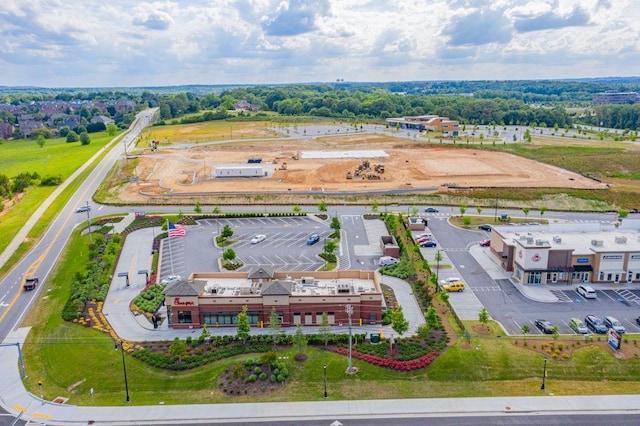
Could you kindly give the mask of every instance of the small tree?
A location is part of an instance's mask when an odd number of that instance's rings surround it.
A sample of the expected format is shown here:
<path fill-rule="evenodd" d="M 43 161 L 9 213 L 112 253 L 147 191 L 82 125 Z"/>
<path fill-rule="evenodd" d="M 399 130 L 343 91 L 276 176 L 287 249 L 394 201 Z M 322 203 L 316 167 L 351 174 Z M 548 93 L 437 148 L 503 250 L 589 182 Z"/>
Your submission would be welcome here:
<path fill-rule="evenodd" d="M 89 145 L 90 143 L 90 138 L 89 134 L 85 131 L 80 134 L 79 137 L 81 144 L 82 145 Z"/>
<path fill-rule="evenodd" d="M 621 222 L 622 222 L 622 220 L 628 217 L 629 213 L 629 211 L 627 210 L 620 210 L 617 212 L 618 216 L 618 221 Z"/>
<path fill-rule="evenodd" d="M 293 341 L 294 343 L 298 349 L 298 354 L 304 354 L 307 343 L 307 340 L 303 330 L 301 324 L 298 324 L 296 330 L 296 331 L 293 337 Z"/>
<path fill-rule="evenodd" d="M 330 257 L 334 254 L 337 249 L 337 243 L 333 240 L 327 240 L 325 244 L 323 249 L 324 253 Z"/>
<path fill-rule="evenodd" d="M 441 324 L 440 319 L 435 309 L 431 304 L 427 309 L 425 316 L 425 319 L 428 326 L 431 329 L 439 328 Z"/>
<path fill-rule="evenodd" d="M 437 261 L 436 274 L 436 285 L 440 284 L 439 283 L 439 267 L 440 263 L 443 259 L 443 255 L 441 251 L 439 250 L 437 250 L 434 259 L 435 257 L 436 263 Z"/>
<path fill-rule="evenodd" d="M 540 212 L 540 216 L 542 217 L 546 211 L 547 209 L 546 207 L 542 206 L 542 208 L 541 206 L 539 210 Z"/>
<path fill-rule="evenodd" d="M 464 225 L 466 226 L 470 226 L 471 222 L 472 222 L 470 217 L 468 216 L 463 216 L 462 220 Z"/>
<path fill-rule="evenodd" d="M 272 344 L 274 348 L 276 347 L 277 337 L 280 331 L 281 327 L 279 320 L 279 316 L 275 308 L 276 307 L 272 307 L 269 318 L 269 326 L 270 334 L 272 337 Z"/>
<path fill-rule="evenodd" d="M 522 210 L 525 215 L 525 217 L 528 217 L 529 211 L 530 213 L 530 208 L 526 207 L 522 208 Z"/>
<path fill-rule="evenodd" d="M 293 208 L 293 212 L 297 214 L 299 214 L 302 210 L 300 206 L 298 205 L 294 205 Z"/>
<path fill-rule="evenodd" d="M 375 203 L 372 203 L 371 208 L 372 212 L 377 213 L 379 208 L 379 204 L 377 202 L 373 202 Z"/>
<path fill-rule="evenodd" d="M 325 311 L 322 314 L 321 322 L 320 326 L 318 330 L 318 334 L 320 335 L 322 340 L 324 342 L 325 348 L 328 344 L 328 342 L 332 334 L 332 329 L 329 323 L 328 319 L 328 315 Z"/>
<path fill-rule="evenodd" d="M 487 324 L 489 320 L 489 314 L 486 308 L 484 307 L 480 310 L 479 315 L 479 322 L 484 325 L 488 325 Z"/>
<path fill-rule="evenodd" d="M 114 136 L 116 133 L 118 129 L 117 125 L 113 123 L 109 123 L 106 127 L 107 132 L 109 136 Z"/>
<path fill-rule="evenodd" d="M 39 134 L 36 142 L 40 148 L 43 148 L 45 144 L 45 139 L 44 135 L 40 134 Z"/>
<path fill-rule="evenodd" d="M 232 235 L 233 237 L 234 232 L 230 225 L 229 224 L 225 224 L 221 232 L 221 236 L 226 239 L 231 237 Z"/>
<path fill-rule="evenodd" d="M 403 312 L 402 306 L 398 305 L 392 312 L 392 329 L 400 335 L 402 335 L 409 330 L 409 323 L 406 319 Z"/>
<path fill-rule="evenodd" d="M 79 140 L 79 136 L 78 135 L 75 131 L 71 130 L 67 133 L 66 140 L 67 143 L 76 142 Z"/>
<path fill-rule="evenodd" d="M 481 206 L 476 206 L 476 208 L 478 215 L 480 215 L 483 209 Z"/>
<path fill-rule="evenodd" d="M 557 340 L 559 336 L 559 330 L 557 326 L 553 326 L 552 329 L 552 336 L 554 340 Z"/>
<path fill-rule="evenodd" d="M 221 211 L 220 207 L 217 206 L 213 208 L 212 211 L 213 214 L 220 214 L 221 212 Z"/>
<path fill-rule="evenodd" d="M 250 335 L 250 326 L 249 317 L 247 311 L 247 307 L 245 304 L 242 308 L 242 311 L 237 314 L 237 337 L 245 344 Z"/>
<path fill-rule="evenodd" d="M 318 204 L 318 208 L 320 212 L 326 212 L 328 208 L 327 202 L 323 200 Z"/>
<path fill-rule="evenodd" d="M 186 342 L 182 340 L 177 337 L 175 337 L 173 341 L 168 350 L 170 354 L 176 358 L 178 363 L 182 363 L 182 357 L 187 353 L 187 347 Z"/>
<path fill-rule="evenodd" d="M 460 215 L 464 215 L 467 209 L 467 205 L 463 203 L 464 204 L 461 204 L 459 208 L 460 212 Z"/>
<path fill-rule="evenodd" d="M 412 216 L 417 216 L 419 211 L 419 208 L 416 206 L 412 206 L 411 211 Z"/>
<path fill-rule="evenodd" d="M 200 204 L 199 201 L 196 201 L 195 205 L 194 212 L 199 214 L 202 213 L 202 209 Z"/>
<path fill-rule="evenodd" d="M 341 226 L 341 224 L 339 219 L 337 216 L 333 216 L 331 221 L 330 228 L 336 232 L 337 234 L 339 230 L 340 232 Z"/>
<path fill-rule="evenodd" d="M 523 324 L 521 328 L 521 330 L 524 336 L 525 336 L 530 332 L 530 328 L 528 324 Z"/>
<path fill-rule="evenodd" d="M 231 247 L 223 252 L 223 259 L 227 261 L 232 262 L 236 257 L 236 253 Z"/>

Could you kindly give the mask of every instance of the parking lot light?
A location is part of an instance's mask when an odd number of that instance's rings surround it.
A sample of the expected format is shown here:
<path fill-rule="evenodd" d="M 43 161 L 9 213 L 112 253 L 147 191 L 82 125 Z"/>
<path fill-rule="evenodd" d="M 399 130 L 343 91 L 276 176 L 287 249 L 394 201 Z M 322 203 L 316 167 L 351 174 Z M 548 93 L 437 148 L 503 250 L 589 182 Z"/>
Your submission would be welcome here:
<path fill-rule="evenodd" d="M 547 366 L 547 361 L 548 359 L 545 355 L 544 360 L 543 372 L 541 389 L 543 392 L 545 389 L 546 374 Z"/>

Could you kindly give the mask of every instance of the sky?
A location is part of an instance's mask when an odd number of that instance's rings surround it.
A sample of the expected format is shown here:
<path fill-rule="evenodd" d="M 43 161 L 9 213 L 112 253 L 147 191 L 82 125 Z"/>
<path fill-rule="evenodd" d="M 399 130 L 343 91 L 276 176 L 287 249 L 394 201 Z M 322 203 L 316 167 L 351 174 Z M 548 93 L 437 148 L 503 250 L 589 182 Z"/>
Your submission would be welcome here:
<path fill-rule="evenodd" d="M 140 0 L 0 0 L 0 86 L 94 87 L 166 86 L 188 84 L 266 84 L 347 81 L 473 80 L 505 80 L 640 76 L 640 0 L 207 0 L 144 1 Z"/>

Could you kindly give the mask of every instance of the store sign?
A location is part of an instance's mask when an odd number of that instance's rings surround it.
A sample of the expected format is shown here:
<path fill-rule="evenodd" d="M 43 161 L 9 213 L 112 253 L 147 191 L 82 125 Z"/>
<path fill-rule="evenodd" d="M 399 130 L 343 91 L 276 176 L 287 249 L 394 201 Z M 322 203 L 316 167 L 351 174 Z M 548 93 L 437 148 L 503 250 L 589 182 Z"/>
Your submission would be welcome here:
<path fill-rule="evenodd" d="M 637 255 L 632 255 L 630 256 L 631 260 L 640 260 L 640 255 L 636 254 Z"/>
<path fill-rule="evenodd" d="M 576 261 L 577 264 L 588 264 L 589 262 L 589 258 L 577 258 Z"/>
<path fill-rule="evenodd" d="M 181 301 L 179 297 L 175 297 L 174 300 L 173 305 L 180 306 L 194 306 L 194 302 L 190 301 Z"/>
<path fill-rule="evenodd" d="M 602 258 L 604 260 L 620 260 L 622 259 L 622 255 L 603 255 Z"/>
<path fill-rule="evenodd" d="M 619 350 L 620 348 L 621 340 L 621 336 L 614 330 L 609 328 L 608 333 L 608 342 L 611 347 L 615 350 Z"/>

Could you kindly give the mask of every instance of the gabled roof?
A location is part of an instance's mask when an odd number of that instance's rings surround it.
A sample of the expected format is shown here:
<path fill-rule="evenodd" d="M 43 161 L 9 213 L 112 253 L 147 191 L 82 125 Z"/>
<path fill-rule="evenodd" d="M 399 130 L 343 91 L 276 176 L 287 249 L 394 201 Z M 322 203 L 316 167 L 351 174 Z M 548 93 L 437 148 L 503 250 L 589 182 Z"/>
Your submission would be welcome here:
<path fill-rule="evenodd" d="M 204 281 L 194 281 L 185 279 L 174 282 L 167 285 L 163 292 L 167 296 L 179 296 L 183 297 L 190 296 L 199 296 L 204 288 Z"/>
<path fill-rule="evenodd" d="M 248 275 L 248 279 L 272 279 L 274 274 L 274 269 L 266 266 L 262 266 L 251 269 Z"/>
<path fill-rule="evenodd" d="M 277 280 L 263 285 L 263 289 L 261 293 L 263 296 L 268 295 L 274 296 L 275 295 L 291 295 L 291 289 L 292 283 L 287 281 L 282 282 Z"/>

